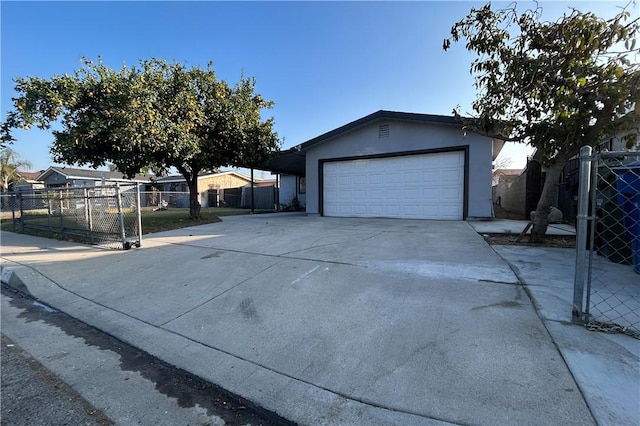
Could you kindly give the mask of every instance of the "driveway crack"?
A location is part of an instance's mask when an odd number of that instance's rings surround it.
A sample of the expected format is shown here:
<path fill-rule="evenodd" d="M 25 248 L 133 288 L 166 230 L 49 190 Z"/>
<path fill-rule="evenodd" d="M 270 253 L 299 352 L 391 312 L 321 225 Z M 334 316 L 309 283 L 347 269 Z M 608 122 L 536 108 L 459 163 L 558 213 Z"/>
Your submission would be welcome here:
<path fill-rule="evenodd" d="M 205 300 L 201 303 L 182 313 L 174 318 L 167 321 L 158 326 L 164 328 L 168 324 L 192 312 L 202 306 L 212 301 L 234 289 L 252 279 L 256 277 L 275 266 L 284 261 L 284 259 L 282 259 L 266 267 L 249 277 L 239 282 L 222 292 L 212 297 Z"/>
<path fill-rule="evenodd" d="M 294 250 L 292 251 L 279 254 L 278 256 L 282 256 L 284 257 L 287 255 L 294 253 L 298 253 L 306 251 L 313 249 L 326 247 L 336 245 L 339 243 L 328 243 L 326 244 L 315 245 L 301 250 Z"/>
<path fill-rule="evenodd" d="M 377 233 L 361 240 L 362 242 L 367 241 L 385 233 L 386 231 L 381 231 Z"/>
<path fill-rule="evenodd" d="M 367 268 L 367 267 L 359 264 L 329 260 L 294 256 L 289 256 L 288 253 L 276 254 L 270 254 L 255 252 L 231 249 L 226 248 L 203 246 L 191 244 L 179 243 L 166 243 L 169 245 L 183 246 L 201 249 L 216 250 L 226 252 L 242 254 L 246 254 L 265 257 L 283 259 L 289 259 L 311 261 L 321 263 L 343 265 Z"/>

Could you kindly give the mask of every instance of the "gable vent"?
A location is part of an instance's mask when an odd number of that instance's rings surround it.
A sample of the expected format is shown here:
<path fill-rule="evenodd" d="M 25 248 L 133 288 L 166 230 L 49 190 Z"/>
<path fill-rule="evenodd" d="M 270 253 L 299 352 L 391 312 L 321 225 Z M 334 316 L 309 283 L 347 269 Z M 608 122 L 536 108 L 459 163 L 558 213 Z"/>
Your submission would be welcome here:
<path fill-rule="evenodd" d="M 389 136 L 389 124 L 379 125 L 379 138 L 388 138 Z"/>

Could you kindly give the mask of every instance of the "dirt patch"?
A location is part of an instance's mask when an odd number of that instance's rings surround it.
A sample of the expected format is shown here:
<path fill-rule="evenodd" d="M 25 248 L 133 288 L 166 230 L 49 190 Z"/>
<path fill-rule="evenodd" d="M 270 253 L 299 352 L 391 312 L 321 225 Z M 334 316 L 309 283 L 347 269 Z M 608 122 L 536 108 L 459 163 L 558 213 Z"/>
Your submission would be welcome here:
<path fill-rule="evenodd" d="M 564 236 L 550 235 L 546 236 L 542 242 L 530 242 L 530 235 L 523 236 L 519 242 L 518 240 L 519 234 L 481 234 L 488 243 L 492 245 L 515 245 L 541 247 L 564 248 L 575 248 L 575 236 Z"/>
<path fill-rule="evenodd" d="M 565 236 L 549 235 L 545 237 L 543 241 L 534 243 L 530 241 L 530 235 L 526 235 L 518 242 L 519 234 L 512 233 L 488 234 L 481 234 L 488 243 L 492 245 L 509 245 L 532 246 L 542 247 L 563 248 L 575 248 L 575 235 Z M 526 220 L 523 215 L 510 212 L 498 205 L 494 205 L 494 209 L 495 217 L 499 219 Z"/>

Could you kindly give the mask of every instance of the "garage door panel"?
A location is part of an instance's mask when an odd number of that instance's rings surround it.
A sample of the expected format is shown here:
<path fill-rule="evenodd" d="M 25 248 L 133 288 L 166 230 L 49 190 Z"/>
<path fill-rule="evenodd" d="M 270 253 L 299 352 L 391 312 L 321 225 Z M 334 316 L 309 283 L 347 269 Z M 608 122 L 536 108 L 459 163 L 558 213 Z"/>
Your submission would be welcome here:
<path fill-rule="evenodd" d="M 348 175 L 339 175 L 338 177 L 338 181 L 339 185 L 344 186 L 351 186 L 352 182 L 352 176 Z"/>
<path fill-rule="evenodd" d="M 328 216 L 385 217 L 440 219 L 459 220 L 463 218 L 464 183 L 464 152 L 447 152 L 449 153 L 426 154 L 347 161 L 325 162 L 323 168 L 324 199 L 323 213 Z"/>
<path fill-rule="evenodd" d="M 390 172 L 384 176 L 384 184 L 387 185 L 400 185 L 402 182 L 402 174 L 398 172 Z"/>
<path fill-rule="evenodd" d="M 403 183 L 406 185 L 419 185 L 420 183 L 420 174 L 418 170 L 410 170 L 405 173 L 403 177 L 404 181 Z"/>
<path fill-rule="evenodd" d="M 440 175 L 440 179 L 439 179 L 442 183 L 459 181 L 460 177 L 460 173 L 458 170 L 444 169 Z"/>
<path fill-rule="evenodd" d="M 427 185 L 431 184 L 436 183 L 440 180 L 440 175 L 438 170 L 424 170 L 422 171 L 421 172 L 421 180 L 423 184 L 423 185 Z"/>
<path fill-rule="evenodd" d="M 344 204 L 344 203 L 348 204 L 352 204 L 352 191 L 347 189 L 338 192 L 338 200 Z"/>
<path fill-rule="evenodd" d="M 364 190 L 357 190 L 353 191 L 353 198 L 352 200 L 354 204 L 363 203 L 361 204 L 365 205 L 367 200 L 368 200 L 368 191 L 363 189 Z"/>
<path fill-rule="evenodd" d="M 384 209 L 384 216 L 389 217 L 395 217 L 401 214 L 399 207 L 400 206 L 394 205 L 386 205 Z"/>
<path fill-rule="evenodd" d="M 373 205 L 380 204 L 384 199 L 383 195 L 384 195 L 383 191 L 382 191 L 378 189 L 374 189 L 374 190 L 370 189 L 368 192 L 368 198 L 375 203 L 370 203 Z"/>
<path fill-rule="evenodd" d="M 379 172 L 377 172 L 368 175 L 368 183 L 372 185 L 382 185 L 384 181 L 384 177 L 383 173 Z"/>
<path fill-rule="evenodd" d="M 337 176 L 327 175 L 325 173 L 325 187 L 332 188 L 336 188 L 337 186 Z"/>
<path fill-rule="evenodd" d="M 419 199 L 420 191 L 416 189 L 405 189 L 403 190 L 399 190 L 403 192 L 402 193 L 403 199 Z M 408 205 L 409 206 L 405 206 L 410 209 L 410 208 L 414 206 Z"/>
<path fill-rule="evenodd" d="M 357 174 L 353 176 L 353 181 L 352 179 L 353 184 L 362 186 L 364 187 L 368 182 L 368 177 L 365 173 L 359 172 L 362 174 Z"/>
<path fill-rule="evenodd" d="M 453 191 L 445 191 L 443 192 L 441 197 L 438 198 L 440 198 L 445 202 L 449 201 L 453 201 L 455 205 L 458 205 L 458 202 L 462 196 L 463 196 L 462 191 L 455 191 L 451 190 Z"/>

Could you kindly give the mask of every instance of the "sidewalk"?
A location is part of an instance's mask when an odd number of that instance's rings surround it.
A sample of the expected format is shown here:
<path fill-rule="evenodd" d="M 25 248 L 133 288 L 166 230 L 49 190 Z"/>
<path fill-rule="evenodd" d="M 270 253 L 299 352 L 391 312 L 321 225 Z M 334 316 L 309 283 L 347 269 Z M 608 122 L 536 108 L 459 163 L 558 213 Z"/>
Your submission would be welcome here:
<path fill-rule="evenodd" d="M 571 309 L 573 297 L 573 283 L 575 263 L 575 249 L 568 249 L 518 246 L 494 246 L 495 251 L 511 265 L 520 280 L 525 283 L 540 316 L 579 385 L 599 425 L 617 425 L 640 424 L 640 341 L 624 335 L 593 332 L 571 322 Z M 529 222 L 522 220 L 495 219 L 490 221 L 478 221 L 469 223 L 480 234 L 493 233 L 520 234 Z M 616 277 L 630 286 L 638 285 L 640 278 L 631 268 L 596 258 L 597 266 L 602 276 Z M 551 235 L 576 235 L 575 227 L 565 224 L 550 224 L 547 233 Z"/>
<path fill-rule="evenodd" d="M 2 232 L 3 281 L 30 293 L 38 299 L 177 366 L 214 382 L 300 424 L 593 424 L 592 414 L 599 424 L 635 424 L 639 423 L 640 342 L 627 336 L 601 335 L 569 323 L 572 288 L 556 277 L 571 277 L 570 263 L 558 260 L 571 257 L 572 250 L 563 249 L 531 251 L 528 247 L 497 247 L 496 252 L 512 265 L 532 293 L 538 314 L 534 311 L 512 271 L 466 223 L 383 221 L 330 220 L 262 215 L 229 219 L 225 222 L 152 235 L 143 241 L 143 249 L 121 252 Z M 553 259 L 552 268 L 530 267 Z M 440 238 L 448 238 L 452 243 L 443 248 Z"/>
<path fill-rule="evenodd" d="M 622 334 L 608 334 L 588 330 L 582 326 L 571 323 L 571 310 L 573 295 L 573 270 L 575 263 L 575 251 L 571 249 L 512 246 L 495 246 L 496 251 L 512 266 L 530 293 L 539 314 L 575 378 L 598 424 L 603 425 L 623 425 L 640 424 L 640 340 Z M 629 267 L 603 261 L 598 265 L 611 276 L 623 274 L 628 283 L 637 285 L 639 278 Z"/>
<path fill-rule="evenodd" d="M 526 227 L 529 222 L 524 220 L 494 219 L 493 220 L 481 221 L 470 221 L 469 223 L 479 234 L 488 233 L 497 233 L 514 234 L 519 235 Z M 547 231 L 548 235 L 564 236 L 565 235 L 575 235 L 576 231 L 574 226 L 566 224 L 549 224 Z M 527 234 L 531 234 L 531 229 L 528 229 Z"/>

